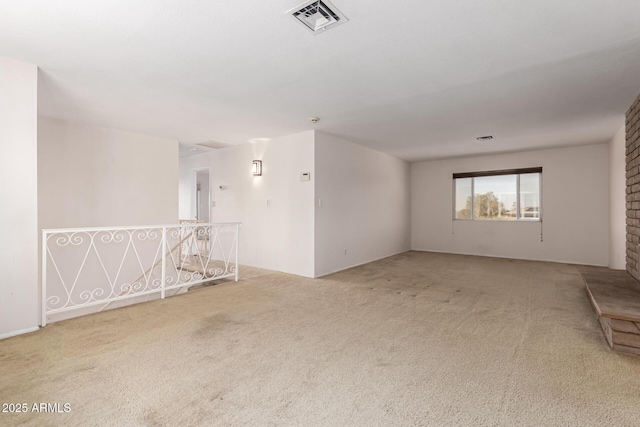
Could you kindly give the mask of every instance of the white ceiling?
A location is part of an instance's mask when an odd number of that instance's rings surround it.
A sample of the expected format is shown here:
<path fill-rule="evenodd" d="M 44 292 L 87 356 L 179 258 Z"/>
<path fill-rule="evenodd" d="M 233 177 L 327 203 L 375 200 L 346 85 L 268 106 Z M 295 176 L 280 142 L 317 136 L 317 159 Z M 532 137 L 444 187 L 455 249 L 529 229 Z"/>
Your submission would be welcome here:
<path fill-rule="evenodd" d="M 0 54 L 40 66 L 39 110 L 42 115 L 144 133 L 191 143 L 210 139 L 237 144 L 252 138 L 276 137 L 315 128 L 411 161 L 432 158 L 602 142 L 610 139 L 622 122 L 623 114 L 640 90 L 640 0 L 538 0 L 526 2 L 509 0 L 367 0 L 332 0 L 351 21 L 315 36 L 284 13 L 302 0 L 208 0 L 111 0 L 107 2 L 80 0 L 0 0 Z M 495 135 L 492 142 L 476 142 L 476 136 Z M 315 115 L 322 119 L 313 126 L 307 119 Z"/>

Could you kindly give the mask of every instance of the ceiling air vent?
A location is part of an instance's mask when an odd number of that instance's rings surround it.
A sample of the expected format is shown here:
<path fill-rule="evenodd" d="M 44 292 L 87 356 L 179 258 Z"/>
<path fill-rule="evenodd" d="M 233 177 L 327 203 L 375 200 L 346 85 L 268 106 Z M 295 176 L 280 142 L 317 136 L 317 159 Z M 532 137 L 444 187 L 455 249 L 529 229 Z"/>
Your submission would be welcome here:
<path fill-rule="evenodd" d="M 201 143 L 196 143 L 196 145 L 216 149 L 218 149 L 230 146 L 232 144 L 229 144 L 217 141 L 209 140 L 210 141 L 199 142 Z"/>
<path fill-rule="evenodd" d="M 305 2 L 286 12 L 301 23 L 313 33 L 317 34 L 348 21 L 348 20 L 336 7 L 327 0 L 312 0 Z"/>
<path fill-rule="evenodd" d="M 491 135 L 487 135 L 489 136 L 483 136 L 475 138 L 479 141 L 483 141 L 492 140 L 494 137 Z"/>

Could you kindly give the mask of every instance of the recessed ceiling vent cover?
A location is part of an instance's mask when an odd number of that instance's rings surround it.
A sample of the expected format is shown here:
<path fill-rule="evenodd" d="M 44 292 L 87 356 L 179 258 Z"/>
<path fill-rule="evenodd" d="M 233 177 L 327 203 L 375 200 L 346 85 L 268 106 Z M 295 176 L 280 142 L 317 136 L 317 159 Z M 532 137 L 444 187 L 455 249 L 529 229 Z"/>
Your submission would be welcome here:
<path fill-rule="evenodd" d="M 483 136 L 475 138 L 479 141 L 485 141 L 494 139 L 495 138 L 491 135 L 487 135 L 489 136 Z"/>
<path fill-rule="evenodd" d="M 210 141 L 199 142 L 201 143 L 196 143 L 196 145 L 216 149 L 218 149 L 230 146 L 232 144 L 229 144 L 217 141 L 209 140 Z"/>
<path fill-rule="evenodd" d="M 312 32 L 317 34 L 348 21 L 348 20 L 336 7 L 327 0 L 313 0 L 307 1 L 285 13 L 292 16 Z"/>

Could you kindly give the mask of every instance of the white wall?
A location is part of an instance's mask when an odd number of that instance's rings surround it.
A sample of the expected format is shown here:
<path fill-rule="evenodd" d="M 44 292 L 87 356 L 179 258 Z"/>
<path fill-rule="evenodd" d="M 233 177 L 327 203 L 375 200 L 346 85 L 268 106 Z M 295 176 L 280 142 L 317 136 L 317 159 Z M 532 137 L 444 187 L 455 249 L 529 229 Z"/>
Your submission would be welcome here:
<path fill-rule="evenodd" d="M 609 199 L 610 211 L 609 234 L 609 268 L 622 270 L 626 269 L 626 214 L 625 210 L 626 204 L 626 164 L 625 160 L 626 148 L 626 136 L 624 119 L 622 119 L 621 127 L 609 143 Z"/>
<path fill-rule="evenodd" d="M 38 212 L 40 228 L 77 228 L 81 227 L 174 224 L 178 219 L 178 142 L 122 131 L 88 126 L 55 119 L 40 117 L 38 121 Z M 82 271 L 82 277 L 92 277 L 90 281 L 81 279 L 74 288 L 76 293 L 98 287 L 109 289 L 107 280 L 95 257 L 89 255 Z M 100 253 L 108 267 L 110 278 L 114 277 L 122 257 L 121 246 L 100 246 Z M 68 274 L 78 268 L 77 259 L 81 251 L 60 252 L 56 257 L 56 266 Z M 122 282 L 133 281 L 142 274 L 138 265 L 132 262 L 120 265 L 119 276 Z M 48 316 L 48 322 L 97 311 L 101 306 L 94 306 L 85 309 Z M 153 259 L 156 249 L 138 242 L 136 249 L 141 259 Z M 48 287 L 62 291 L 53 268 L 48 268 Z M 138 298 L 111 304 L 112 308 L 139 302 Z"/>
<path fill-rule="evenodd" d="M 85 126 L 51 118 L 40 118 L 38 122 L 39 178 L 39 219 L 41 228 L 53 228 L 138 225 L 176 223 L 178 218 L 178 142 L 122 131 Z"/>
<path fill-rule="evenodd" d="M 196 219 L 195 204 L 194 175 L 194 168 L 203 167 L 200 165 L 208 165 L 209 161 L 208 154 L 201 154 L 179 158 L 179 220 L 192 220 Z"/>
<path fill-rule="evenodd" d="M 360 146 L 321 132 L 316 132 L 315 159 L 316 164 L 315 185 L 316 198 L 315 245 L 315 273 L 316 277 L 409 250 L 410 246 L 410 168 L 408 163 L 391 156 Z M 318 206 L 321 198 L 323 206 Z"/>
<path fill-rule="evenodd" d="M 225 148 L 204 154 L 180 158 L 180 216 L 189 214 L 192 201 L 193 170 L 204 167 L 210 167 L 211 199 L 216 204 L 211 210 L 211 222 L 242 222 L 240 253 L 240 263 L 247 265 L 311 277 L 314 271 L 313 245 L 314 237 L 313 185 L 314 169 L 314 135 L 312 131 L 255 143 Z M 251 171 L 253 159 L 262 160 L 263 176 L 254 178 Z M 312 181 L 303 183 L 300 179 L 300 172 L 311 172 Z"/>
<path fill-rule="evenodd" d="M 0 199 L 2 203 L 0 210 L 0 233 L 2 240 L 0 247 L 0 337 L 3 338 L 37 329 L 39 317 L 38 276 L 37 169 L 37 66 L 6 58 L 0 57 Z"/>
<path fill-rule="evenodd" d="M 412 163 L 412 249 L 419 250 L 586 264 L 607 266 L 609 259 L 609 148 L 607 144 L 580 147 L 523 152 L 511 154 Z M 543 223 L 533 222 L 452 221 L 452 174 L 458 172 L 482 171 L 529 167 L 543 166 L 542 185 L 542 201 Z M 541 224 L 544 232 L 544 241 L 540 242 Z"/>

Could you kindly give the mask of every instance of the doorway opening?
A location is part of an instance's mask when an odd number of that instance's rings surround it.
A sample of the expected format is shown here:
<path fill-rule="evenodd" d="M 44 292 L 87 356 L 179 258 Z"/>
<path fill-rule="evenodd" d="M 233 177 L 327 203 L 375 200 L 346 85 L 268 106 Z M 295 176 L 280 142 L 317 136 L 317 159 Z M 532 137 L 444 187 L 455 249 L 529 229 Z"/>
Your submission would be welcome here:
<path fill-rule="evenodd" d="M 210 179 L 209 168 L 201 169 L 194 170 L 195 186 L 195 219 L 202 222 L 210 222 Z"/>

